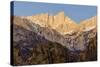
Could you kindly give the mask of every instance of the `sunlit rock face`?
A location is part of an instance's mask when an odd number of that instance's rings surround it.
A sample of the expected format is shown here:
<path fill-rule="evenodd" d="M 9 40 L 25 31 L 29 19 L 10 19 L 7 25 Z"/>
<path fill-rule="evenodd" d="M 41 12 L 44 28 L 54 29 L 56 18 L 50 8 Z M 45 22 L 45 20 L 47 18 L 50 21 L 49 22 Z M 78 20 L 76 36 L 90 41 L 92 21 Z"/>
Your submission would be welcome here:
<path fill-rule="evenodd" d="M 89 30 L 97 27 L 97 16 L 94 16 L 94 17 L 84 20 L 80 22 L 80 26 L 79 24 L 81 30 L 88 31 Z"/>
<path fill-rule="evenodd" d="M 59 32 L 60 34 L 64 35 L 64 34 L 67 34 L 69 32 L 73 31 L 73 30 L 77 30 L 78 29 L 78 25 L 68 17 L 64 15 L 64 12 L 59 12 L 59 13 L 53 16 L 53 15 L 50 15 L 46 13 L 46 14 L 39 14 L 39 15 L 28 16 L 23 18 L 26 18 L 32 21 L 33 23 L 39 24 L 41 27 L 48 27 L 56 30 L 56 31 Z M 33 21 L 34 21 L 34 22 Z"/>
<path fill-rule="evenodd" d="M 74 31 L 81 31 L 87 28 L 87 29 L 92 27 L 96 27 L 97 17 L 95 16 L 91 18 L 81 21 L 80 24 L 78 24 L 70 18 L 67 16 L 65 16 L 63 11 L 61 12 L 60 12 L 55 15 L 49 15 L 48 13 L 35 15 L 31 16 L 27 16 L 23 18 L 26 18 L 33 22 L 34 23 L 38 24 L 42 27 L 48 27 L 54 29 L 59 32 L 59 33 L 63 35 L 66 34 L 70 33 Z"/>

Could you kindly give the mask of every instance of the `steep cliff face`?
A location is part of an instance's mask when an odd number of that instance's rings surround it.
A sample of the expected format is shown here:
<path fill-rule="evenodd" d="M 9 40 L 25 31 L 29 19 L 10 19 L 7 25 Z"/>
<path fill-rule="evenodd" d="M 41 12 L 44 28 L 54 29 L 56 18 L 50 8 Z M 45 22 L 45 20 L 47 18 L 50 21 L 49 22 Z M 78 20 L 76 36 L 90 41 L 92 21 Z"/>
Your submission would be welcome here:
<path fill-rule="evenodd" d="M 97 27 L 97 16 L 95 16 L 86 20 L 81 21 L 79 25 L 81 30 L 89 30 Z"/>
<path fill-rule="evenodd" d="M 31 16 L 23 17 L 27 19 L 28 19 L 34 23 L 40 25 L 42 27 L 48 27 L 55 30 L 61 34 L 63 35 L 70 34 L 70 33 L 82 31 L 87 30 L 92 28 L 96 28 L 97 16 L 95 16 L 86 20 L 80 22 L 80 24 L 78 24 L 75 22 L 70 18 L 64 15 L 64 12 L 60 12 L 54 16 L 52 15 L 46 14 L 42 14 Z"/>
<path fill-rule="evenodd" d="M 48 16 L 52 18 L 53 18 L 53 16 L 49 16 L 48 14 L 43 15 L 42 13 L 39 18 L 39 15 L 38 18 L 39 19 L 43 19 L 42 20 L 43 22 L 40 22 L 40 20 L 39 20 L 38 24 L 37 21 L 33 21 L 35 20 L 29 17 L 31 16 L 27 17 L 19 18 L 21 17 L 14 17 L 16 18 L 14 22 L 14 24 L 20 25 L 21 26 L 27 29 L 28 30 L 32 31 L 45 38 L 50 41 L 54 42 L 59 43 L 64 46 L 70 50 L 74 51 L 75 50 L 85 50 L 87 45 L 88 45 L 89 41 L 89 38 L 93 37 L 92 38 L 96 36 L 96 26 L 95 28 L 96 21 L 92 22 L 89 23 L 93 23 L 89 26 L 91 28 L 85 27 L 86 28 L 88 28 L 86 29 L 83 29 L 84 24 L 83 26 L 83 24 L 79 24 L 79 25 L 72 21 L 71 20 L 70 18 L 66 17 L 67 19 L 64 18 L 64 13 L 62 12 L 58 14 L 57 14 L 54 19 L 56 21 L 50 20 L 54 22 L 51 23 L 51 27 L 50 24 L 50 23 L 47 19 L 45 20 L 46 19 L 42 18 L 43 17 L 47 18 Z M 94 18 L 91 18 L 91 20 L 94 20 Z M 91 30 L 95 30 L 93 31 L 91 33 Z M 21 21 L 20 23 L 17 21 Z M 56 19 L 58 18 L 59 20 Z M 33 15 L 32 17 L 34 17 Z M 88 31 L 86 30 L 88 29 L 88 30 Z M 62 21 L 64 22 L 61 22 Z M 93 26 L 95 27 L 92 27 Z M 86 39 L 88 40 L 85 40 Z M 44 19 L 44 21 L 43 20 Z"/>
<path fill-rule="evenodd" d="M 65 17 L 64 12 L 62 12 L 58 13 L 58 14 L 54 16 L 47 14 L 41 14 L 33 16 L 28 16 L 24 18 L 26 18 L 32 21 L 34 21 L 32 22 L 38 24 L 42 27 L 48 27 L 54 29 L 58 32 L 63 35 L 68 33 L 69 32 L 74 30 L 75 31 L 79 29 L 78 25 L 68 17 Z"/>
<path fill-rule="evenodd" d="M 55 63 L 73 62 L 83 61 L 96 60 L 97 58 L 97 37 L 96 18 L 98 17 L 93 17 L 87 20 L 83 21 L 79 24 L 78 24 L 69 18 L 64 16 L 64 12 L 61 12 L 56 15 L 55 16 L 47 14 L 42 14 L 31 16 L 20 17 L 16 16 L 13 17 L 13 38 L 14 62 L 15 65 L 33 64 L 38 64 Z"/>

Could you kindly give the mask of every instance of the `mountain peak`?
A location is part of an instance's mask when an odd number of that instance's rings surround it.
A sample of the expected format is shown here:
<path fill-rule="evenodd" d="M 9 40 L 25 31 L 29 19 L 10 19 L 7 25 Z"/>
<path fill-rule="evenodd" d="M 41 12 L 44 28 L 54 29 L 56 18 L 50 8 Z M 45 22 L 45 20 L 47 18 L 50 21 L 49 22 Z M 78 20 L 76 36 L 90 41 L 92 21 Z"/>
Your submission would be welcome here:
<path fill-rule="evenodd" d="M 79 25 L 80 25 L 80 29 L 83 30 L 89 29 L 93 28 L 97 26 L 97 22 L 96 24 L 97 20 L 97 16 L 94 16 L 90 18 L 85 20 L 81 21 Z"/>
<path fill-rule="evenodd" d="M 95 16 L 93 17 L 80 22 L 80 24 L 77 24 L 77 22 L 73 21 L 70 17 L 66 16 L 65 15 L 63 11 L 60 12 L 55 15 L 50 15 L 47 13 L 43 13 L 35 15 L 24 17 L 25 18 L 31 21 L 36 24 L 40 25 L 42 27 L 47 27 L 55 30 L 61 34 L 63 35 L 67 34 L 72 33 L 73 30 L 73 32 L 78 31 L 82 31 L 86 28 L 90 28 L 94 26 L 96 26 L 96 20 L 97 22 L 96 18 L 98 17 Z"/>
<path fill-rule="evenodd" d="M 53 16 L 48 14 L 49 13 L 41 14 L 30 16 L 24 17 L 26 18 L 35 23 L 40 25 L 42 27 L 49 27 L 56 30 L 57 31 L 62 34 L 66 34 L 64 33 L 71 31 L 73 29 L 78 25 L 68 17 L 66 16 L 65 15 L 63 11 L 60 12 Z M 36 22 L 34 22 L 34 21 L 35 21 Z M 70 30 L 70 29 L 71 29 L 71 30 Z"/>
<path fill-rule="evenodd" d="M 58 12 L 57 15 L 62 16 L 66 15 L 64 13 L 64 11 L 60 11 L 62 12 Z"/>

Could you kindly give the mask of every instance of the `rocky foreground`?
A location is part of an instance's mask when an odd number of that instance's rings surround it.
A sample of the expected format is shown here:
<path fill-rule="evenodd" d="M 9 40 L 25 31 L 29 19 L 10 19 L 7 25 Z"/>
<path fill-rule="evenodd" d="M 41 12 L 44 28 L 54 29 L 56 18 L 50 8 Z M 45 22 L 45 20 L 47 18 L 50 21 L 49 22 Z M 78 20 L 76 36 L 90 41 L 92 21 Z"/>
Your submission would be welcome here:
<path fill-rule="evenodd" d="M 97 30 L 96 30 L 96 27 L 95 24 L 91 24 L 90 26 L 88 26 L 89 28 L 84 29 L 83 27 L 84 27 L 84 25 L 86 26 L 85 22 L 82 22 L 82 24 L 78 26 L 81 26 L 81 28 L 80 27 L 76 27 L 80 29 L 77 29 L 77 31 L 76 30 L 74 32 L 68 33 L 69 31 L 67 31 L 67 32 L 65 31 L 61 33 L 59 33 L 58 28 L 57 29 L 55 29 L 52 27 L 52 28 L 48 26 L 42 26 L 40 24 L 36 24 L 36 22 L 29 19 L 27 17 L 16 17 L 16 16 L 13 16 L 12 23 L 13 23 L 13 60 L 14 62 L 13 62 L 13 65 L 28 65 L 28 64 L 53 64 L 53 63 L 79 62 L 79 61 L 94 61 L 97 60 Z M 70 30 L 74 30 L 74 28 Z M 66 34 L 64 32 L 66 32 Z M 63 35 L 62 33 L 64 33 Z M 39 23 L 40 23 L 40 20 Z M 60 31 L 61 32 L 61 30 Z"/>

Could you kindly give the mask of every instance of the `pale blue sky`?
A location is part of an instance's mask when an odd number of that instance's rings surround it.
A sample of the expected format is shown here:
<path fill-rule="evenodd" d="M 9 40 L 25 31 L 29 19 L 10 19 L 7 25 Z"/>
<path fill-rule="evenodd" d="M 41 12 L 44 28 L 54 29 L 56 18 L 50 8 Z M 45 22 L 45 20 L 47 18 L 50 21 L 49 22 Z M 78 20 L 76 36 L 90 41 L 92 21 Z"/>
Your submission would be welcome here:
<path fill-rule="evenodd" d="M 66 17 L 67 16 L 68 16 L 75 21 L 79 23 L 81 20 L 84 20 L 93 16 L 96 16 L 97 14 L 97 7 L 95 6 L 91 6 L 77 5 L 62 4 L 57 4 L 45 3 L 31 2 L 17 1 L 13 1 L 14 6 L 13 7 L 14 11 L 14 15 L 19 16 L 27 16 L 37 14 L 44 13 L 48 13 L 54 15 L 61 11 L 64 11 Z"/>

